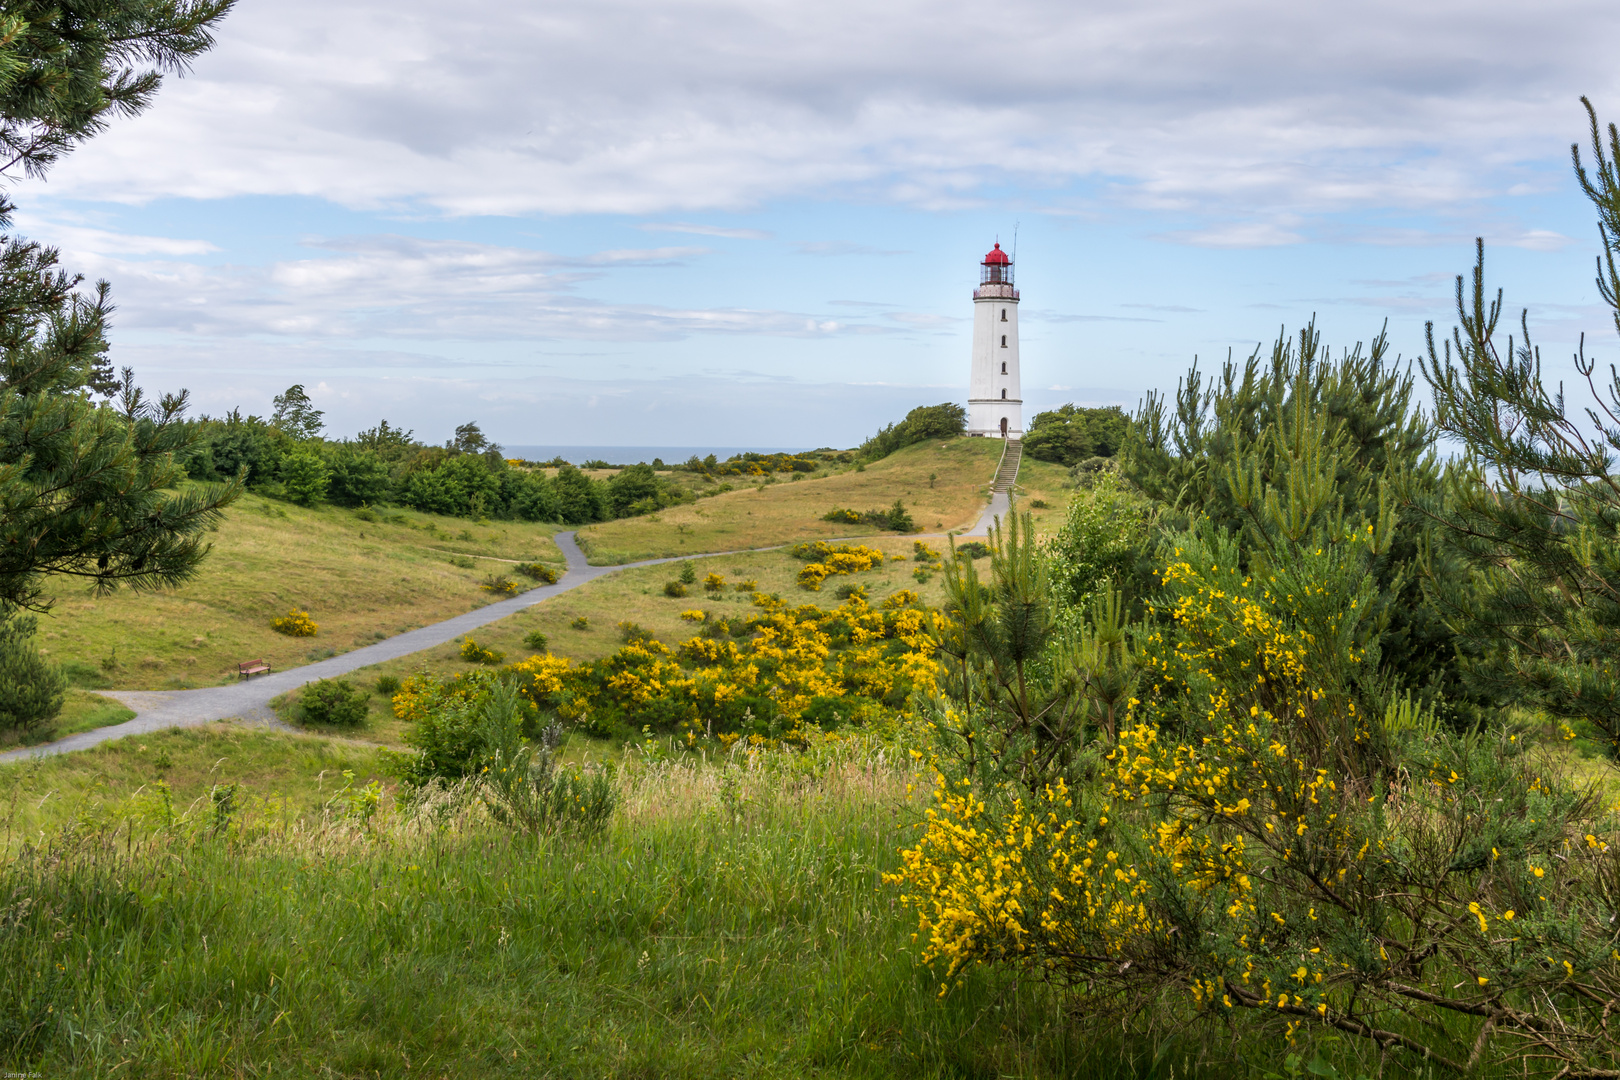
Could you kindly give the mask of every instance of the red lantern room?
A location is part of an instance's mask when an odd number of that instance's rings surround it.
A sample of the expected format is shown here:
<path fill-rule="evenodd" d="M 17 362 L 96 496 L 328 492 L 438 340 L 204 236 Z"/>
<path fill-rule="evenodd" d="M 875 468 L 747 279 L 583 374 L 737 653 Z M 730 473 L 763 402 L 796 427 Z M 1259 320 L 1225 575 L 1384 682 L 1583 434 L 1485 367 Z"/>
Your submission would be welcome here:
<path fill-rule="evenodd" d="M 988 284 L 1011 284 L 1013 280 L 1012 263 L 1008 255 L 1002 251 L 998 242 L 982 261 L 981 285 Z"/>

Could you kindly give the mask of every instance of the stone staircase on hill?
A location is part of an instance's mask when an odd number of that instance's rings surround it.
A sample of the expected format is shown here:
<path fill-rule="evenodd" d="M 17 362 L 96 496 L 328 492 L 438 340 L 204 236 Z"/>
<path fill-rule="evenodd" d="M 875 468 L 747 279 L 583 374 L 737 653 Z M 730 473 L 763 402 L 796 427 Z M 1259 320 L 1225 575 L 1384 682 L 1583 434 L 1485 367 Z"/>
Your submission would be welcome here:
<path fill-rule="evenodd" d="M 1015 483 L 1022 455 L 1022 441 L 1008 439 L 995 480 L 992 486 L 992 492 L 1010 492 Z"/>

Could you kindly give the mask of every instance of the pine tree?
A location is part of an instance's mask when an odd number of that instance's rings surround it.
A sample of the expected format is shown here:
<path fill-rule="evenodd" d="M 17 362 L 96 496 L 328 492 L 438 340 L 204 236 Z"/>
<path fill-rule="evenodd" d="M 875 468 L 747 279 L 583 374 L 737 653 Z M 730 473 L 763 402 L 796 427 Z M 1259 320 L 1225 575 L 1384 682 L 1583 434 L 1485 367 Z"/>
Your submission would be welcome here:
<path fill-rule="evenodd" d="M 176 583 L 193 574 L 208 547 L 200 537 L 239 490 L 239 483 L 175 491 L 186 475 L 174 460 L 193 438 L 182 418 L 188 400 L 184 391 L 148 401 L 129 375 L 115 383 L 106 363 L 109 287 L 100 282 L 87 294 L 77 290 L 83 279 L 59 269 L 56 251 L 9 235 L 0 241 L 0 608 L 44 607 L 43 578 L 53 574 L 79 577 L 104 590 L 124 584 L 143 589 Z M 111 114 L 133 115 L 149 104 L 165 70 L 176 71 L 211 44 L 211 29 L 230 8 L 230 0 L 69 0 L 65 3 L 8 3 L 0 20 L 0 149 L 9 156 L 0 167 L 39 175 L 73 146 L 101 130 Z M 9 228 L 12 206 L 0 199 L 0 228 Z M 91 392 L 113 392 L 115 400 L 96 404 Z"/>
<path fill-rule="evenodd" d="M 1433 453 L 1435 429 L 1413 400 L 1414 378 L 1389 358 L 1387 335 L 1381 331 L 1365 352 L 1359 344 L 1334 358 L 1311 323 L 1294 338 L 1280 334 L 1266 358 L 1258 348 L 1242 363 L 1227 361 L 1218 379 L 1209 380 L 1195 367 L 1179 386 L 1173 405 L 1152 393 L 1134 420 L 1121 453 L 1121 474 L 1166 509 L 1164 524 L 1171 529 L 1203 519 L 1236 537 L 1245 570 L 1259 568 L 1270 543 L 1262 501 L 1266 493 L 1285 489 L 1307 443 L 1318 442 L 1335 463 L 1315 512 L 1369 520 L 1379 519 L 1393 490 L 1430 494 L 1440 486 L 1440 468 Z M 1393 538 L 1374 566 L 1384 621 L 1380 634 L 1381 669 L 1369 677 L 1383 681 L 1387 692 L 1411 690 L 1465 712 L 1472 701 L 1456 670 L 1457 641 L 1436 607 L 1427 600 L 1417 568 L 1430 524 L 1418 510 L 1401 506 Z M 1302 536 L 1320 522 L 1300 520 L 1292 527 Z"/>
<path fill-rule="evenodd" d="M 1495 339 L 1503 305 L 1500 289 L 1491 301 L 1485 285 L 1483 241 L 1476 241 L 1477 258 L 1467 296 L 1463 275 L 1455 279 L 1459 327 L 1437 346 L 1430 323 L 1424 373 L 1433 389 L 1440 428 L 1464 443 L 1468 454 L 1449 475 L 1446 505 L 1414 500 L 1444 526 L 1452 546 L 1477 573 L 1477 588 L 1459 589 L 1454 574 L 1431 573 L 1428 586 L 1481 655 L 1466 671 L 1477 693 L 1542 710 L 1556 718 L 1594 723 L 1620 753 L 1620 673 L 1616 669 L 1620 632 L 1620 480 L 1614 452 L 1620 445 L 1620 374 L 1600 382 L 1582 343 L 1574 363 L 1592 398 L 1591 407 L 1570 409 L 1561 387 L 1550 393 L 1542 378 L 1540 353 L 1529 337 L 1527 312 L 1521 314 L 1522 339 L 1509 336 L 1504 350 Z M 1577 180 L 1598 211 L 1602 254 L 1598 257 L 1597 284 L 1620 333 L 1620 171 L 1620 132 L 1609 124 L 1607 151 L 1595 111 L 1586 98 L 1595 174 L 1585 171 L 1578 144 L 1571 146 Z"/>

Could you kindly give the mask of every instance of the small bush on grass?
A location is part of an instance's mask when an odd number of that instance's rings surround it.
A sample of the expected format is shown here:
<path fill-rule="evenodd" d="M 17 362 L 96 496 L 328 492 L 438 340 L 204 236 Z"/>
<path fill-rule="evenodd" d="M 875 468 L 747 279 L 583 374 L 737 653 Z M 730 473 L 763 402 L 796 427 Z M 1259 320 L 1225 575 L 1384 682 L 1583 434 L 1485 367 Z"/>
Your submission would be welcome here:
<path fill-rule="evenodd" d="M 401 685 L 401 681 L 397 676 L 389 675 L 382 675 L 377 678 L 375 684 L 376 691 L 379 695 L 390 698 L 399 692 Z"/>
<path fill-rule="evenodd" d="M 921 584 L 926 584 L 932 579 L 933 573 L 933 568 L 929 566 L 921 566 L 914 569 L 912 575 L 915 581 Z"/>
<path fill-rule="evenodd" d="M 465 661 L 485 665 L 497 665 L 504 661 L 505 655 L 503 651 L 489 649 L 478 645 L 470 636 L 464 642 L 460 651 L 460 658 Z"/>
<path fill-rule="evenodd" d="M 703 586 L 706 591 L 712 594 L 721 593 L 725 588 L 725 581 L 723 575 L 716 573 L 711 573 L 706 575 L 703 581 Z"/>
<path fill-rule="evenodd" d="M 955 550 L 957 559 L 971 561 L 983 558 L 990 554 L 990 549 L 985 543 L 978 541 L 971 541 L 956 545 Z"/>
<path fill-rule="evenodd" d="M 1049 508 L 1049 504 L 1043 499 L 1036 498 L 1029 501 L 1030 507 L 1034 509 L 1045 509 Z"/>
<path fill-rule="evenodd" d="M 589 629 L 589 619 L 585 616 L 577 616 L 570 623 L 571 628 L 577 630 L 584 631 Z"/>
<path fill-rule="evenodd" d="M 942 552 L 919 540 L 914 542 L 914 561 L 921 563 L 939 563 L 942 559 Z"/>
<path fill-rule="evenodd" d="M 839 586 L 835 593 L 839 600 L 846 601 L 852 598 L 867 599 L 867 587 L 863 584 L 858 584 L 851 582 Z"/>
<path fill-rule="evenodd" d="M 879 529 L 904 533 L 915 531 L 915 525 L 910 513 L 904 506 L 901 500 L 897 499 L 888 510 L 872 510 L 863 512 L 842 508 L 836 508 L 823 515 L 822 520 L 842 524 L 866 524 Z"/>
<path fill-rule="evenodd" d="M 663 590 L 665 596 L 671 598 L 683 598 L 687 596 L 688 592 L 685 585 L 678 581 L 670 581 L 665 583 Z"/>
<path fill-rule="evenodd" d="M 689 561 L 682 561 L 679 573 L 679 581 L 685 585 L 694 585 L 697 581 L 697 572 L 695 566 Z"/>
<path fill-rule="evenodd" d="M 605 828 L 617 802 L 617 793 L 607 770 L 560 766 L 555 758 L 564 731 L 554 719 L 541 730 L 538 745 L 526 743 L 520 735 L 524 704 L 515 689 L 506 683 L 495 687 L 483 707 L 478 736 L 485 763 L 480 771 L 485 805 L 495 820 L 525 833 L 536 834 L 564 830 L 595 834 Z"/>
<path fill-rule="evenodd" d="M 54 720 L 61 710 L 65 699 L 67 680 L 59 666 L 48 660 L 33 643 L 38 621 L 33 616 L 15 615 L 0 620 L 0 732 L 32 733 Z"/>
<path fill-rule="evenodd" d="M 836 508 L 823 515 L 822 520 L 840 524 L 860 524 L 863 519 L 861 513 L 855 510 L 840 508 Z"/>
<path fill-rule="evenodd" d="M 447 562 L 451 565 L 464 569 L 473 569 L 477 566 L 474 560 L 469 557 L 457 555 L 448 557 Z"/>
<path fill-rule="evenodd" d="M 274 631 L 289 636 L 315 636 L 318 631 L 318 624 L 313 621 L 307 611 L 294 609 L 285 616 L 271 620 L 271 627 Z"/>
<path fill-rule="evenodd" d="M 560 579 L 560 573 L 554 568 L 538 562 L 521 563 L 514 567 L 515 572 L 547 585 L 556 584 Z"/>
<path fill-rule="evenodd" d="M 537 629 L 527 633 L 523 640 L 524 646 L 537 652 L 546 652 L 549 646 L 548 637 L 541 631 Z"/>
<path fill-rule="evenodd" d="M 520 592 L 520 585 L 503 575 L 491 575 L 479 586 L 483 590 L 497 595 L 512 596 Z"/>
<path fill-rule="evenodd" d="M 735 592 L 753 593 L 758 591 L 758 585 L 756 580 L 749 579 L 733 583 L 733 588 Z"/>
<path fill-rule="evenodd" d="M 640 644 L 654 639 L 652 632 L 632 621 L 621 621 L 617 626 L 621 641 L 627 644 Z"/>
<path fill-rule="evenodd" d="M 300 692 L 298 702 L 300 717 L 306 723 L 354 726 L 364 721 L 368 712 L 369 694 L 342 679 L 321 679 L 304 685 Z"/>

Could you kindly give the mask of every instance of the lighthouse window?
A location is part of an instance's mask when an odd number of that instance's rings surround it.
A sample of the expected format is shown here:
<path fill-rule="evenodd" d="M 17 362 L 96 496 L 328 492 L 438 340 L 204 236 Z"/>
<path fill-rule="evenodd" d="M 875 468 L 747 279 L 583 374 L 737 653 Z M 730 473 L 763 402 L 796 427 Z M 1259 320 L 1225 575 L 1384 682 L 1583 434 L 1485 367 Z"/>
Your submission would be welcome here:
<path fill-rule="evenodd" d="M 1007 336 L 1002 334 L 1001 339 L 1001 347 L 1007 347 Z"/>
<path fill-rule="evenodd" d="M 1004 387 L 1001 391 L 1001 398 L 1006 400 L 1007 396 L 1007 391 Z"/>
<path fill-rule="evenodd" d="M 1006 362 L 1002 362 L 1001 367 L 1001 373 L 1006 375 L 1007 371 L 1007 366 Z"/>
<path fill-rule="evenodd" d="M 1001 309 L 1000 316 L 1000 321 L 1007 322 L 1007 316 L 1006 309 Z"/>

